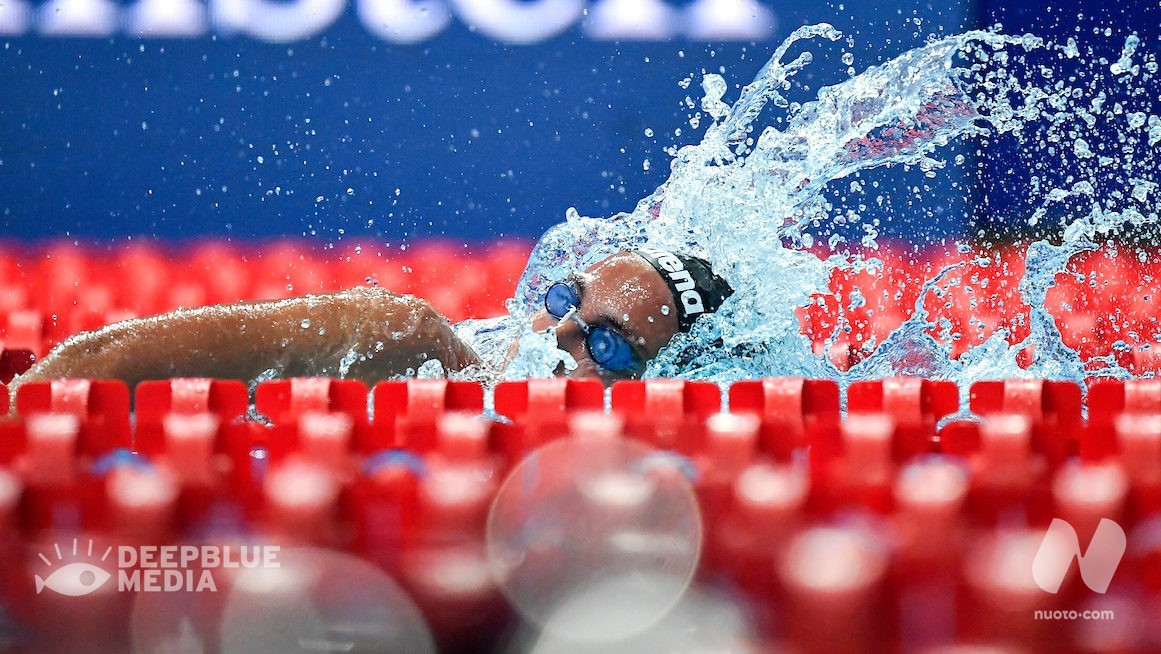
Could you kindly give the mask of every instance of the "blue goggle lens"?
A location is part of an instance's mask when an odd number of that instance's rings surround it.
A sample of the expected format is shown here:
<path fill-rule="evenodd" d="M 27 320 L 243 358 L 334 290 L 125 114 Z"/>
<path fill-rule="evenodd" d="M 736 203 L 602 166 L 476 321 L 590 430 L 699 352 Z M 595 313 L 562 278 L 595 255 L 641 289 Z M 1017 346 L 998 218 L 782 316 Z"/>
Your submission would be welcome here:
<path fill-rule="evenodd" d="M 579 307 L 580 301 L 577 290 L 570 284 L 559 282 L 552 285 L 548 290 L 545 296 L 545 308 L 551 315 L 557 318 L 563 318 L 573 307 Z"/>
<path fill-rule="evenodd" d="M 602 325 L 593 328 L 588 335 L 587 344 L 590 354 L 595 362 L 607 369 L 615 371 L 623 371 L 630 370 L 636 367 L 636 363 L 632 348 L 627 339 L 621 334 L 614 330 Z"/>

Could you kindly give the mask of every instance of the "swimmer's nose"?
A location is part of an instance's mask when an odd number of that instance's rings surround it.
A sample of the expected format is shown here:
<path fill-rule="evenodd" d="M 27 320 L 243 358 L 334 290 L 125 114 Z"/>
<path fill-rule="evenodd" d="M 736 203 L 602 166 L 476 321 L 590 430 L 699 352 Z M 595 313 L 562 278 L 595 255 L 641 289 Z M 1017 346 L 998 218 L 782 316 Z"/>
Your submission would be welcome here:
<path fill-rule="evenodd" d="M 537 331 L 543 331 L 551 327 L 556 327 L 557 346 L 569 353 L 578 364 L 577 368 L 570 372 L 566 370 L 563 363 L 554 371 L 557 376 L 587 377 L 596 375 L 596 368 L 588 358 L 584 343 L 585 336 L 577 321 L 571 319 L 565 320 L 551 316 L 542 310 L 534 316 L 532 323 L 533 329 Z"/>
<path fill-rule="evenodd" d="M 586 355 L 584 344 L 585 335 L 575 320 L 563 321 L 557 328 L 556 332 L 558 347 L 566 351 L 579 363 Z"/>

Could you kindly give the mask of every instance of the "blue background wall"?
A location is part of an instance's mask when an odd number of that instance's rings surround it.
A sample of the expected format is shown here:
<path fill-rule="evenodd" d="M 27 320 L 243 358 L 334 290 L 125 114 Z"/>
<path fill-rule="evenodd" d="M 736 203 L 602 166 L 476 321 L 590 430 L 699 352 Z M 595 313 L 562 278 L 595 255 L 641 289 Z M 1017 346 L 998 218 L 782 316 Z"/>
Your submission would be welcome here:
<path fill-rule="evenodd" d="M 590 37 L 577 21 L 558 35 L 523 45 L 503 44 L 455 17 L 439 34 L 411 45 L 393 44 L 368 28 L 351 5 L 317 36 L 276 44 L 223 29 L 188 38 L 138 38 L 115 26 L 113 37 L 49 37 L 44 20 L 4 21 L 2 8 L 14 0 L 0 0 L 0 27 L 13 34 L 0 38 L 0 223 L 4 237 L 69 237 L 100 241 L 138 234 L 177 239 L 215 234 L 234 238 L 315 235 L 325 242 L 372 235 L 390 240 L 440 235 L 467 241 L 503 236 L 534 237 L 561 218 L 569 205 L 590 216 L 628 210 L 666 177 L 666 148 L 695 140 L 682 99 L 699 99 L 701 73 L 723 67 L 730 84 L 747 83 L 779 42 L 797 25 L 828 20 L 854 38 L 853 42 L 814 47 L 818 57 L 804 78 L 813 89 L 846 77 L 840 54 L 850 49 L 858 70 L 923 42 L 929 34 L 949 34 L 1000 19 L 1010 27 L 1058 31 L 1068 26 L 1036 24 L 1042 12 L 920 0 L 807 3 L 778 0 L 762 3 L 775 18 L 767 37 L 757 41 L 713 41 L 681 35 L 667 40 L 609 41 Z M 953 211 L 937 228 L 952 233 L 964 226 Z M 670 10 L 688 9 L 692 2 L 669 1 Z M 677 83 L 693 74 L 688 92 Z"/>
<path fill-rule="evenodd" d="M 1139 64 L 1145 52 L 1161 53 L 1161 3 L 1156 0 L 1126 0 L 1122 1 L 1080 0 L 1017 2 L 990 0 L 980 9 L 984 25 L 1000 24 L 1005 32 L 1017 34 L 1029 32 L 1063 43 L 1070 37 L 1076 40 L 1085 56 L 1061 60 L 1056 52 L 1040 50 L 1027 54 L 1030 64 L 1042 63 L 1051 67 L 1057 80 L 1068 80 L 1081 73 L 1073 85 L 1085 88 L 1094 77 L 1100 77 L 1097 88 L 1106 93 L 1106 108 L 1122 102 L 1129 107 L 1144 105 L 1140 98 L 1131 99 L 1133 89 L 1145 89 L 1145 96 L 1156 102 L 1161 92 L 1161 80 L 1154 76 L 1148 82 L 1132 76 L 1117 77 L 1109 71 L 1109 63 L 1119 60 L 1126 37 L 1135 33 L 1141 40 L 1135 59 Z M 1018 231 L 1028 231 L 1026 220 L 1043 202 L 1042 195 L 1020 191 L 1029 188 L 1032 172 L 1040 176 L 1043 189 L 1068 188 L 1077 180 L 1068 178 L 1077 171 L 1061 164 L 1060 157 L 1029 159 L 1021 144 L 1010 138 L 996 138 L 991 141 L 985 161 L 985 173 L 975 186 L 978 198 L 986 196 L 988 206 L 979 212 L 978 223 L 1009 236 Z M 1092 180 L 1100 197 L 1108 197 L 1129 187 L 1131 175 L 1118 171 L 1103 170 L 1100 178 Z M 1105 153 L 1114 154 L 1119 145 L 1118 133 L 1102 120 L 1096 129 L 1082 135 L 1096 148 L 1107 147 Z M 1147 161 L 1146 145 L 1141 144 L 1132 156 L 1138 161 Z M 1085 206 L 1074 206 L 1072 216 L 1088 212 Z M 1053 221 L 1045 221 L 1045 229 L 1058 229 Z M 1155 229 L 1148 235 L 1151 241 L 1161 236 Z"/>

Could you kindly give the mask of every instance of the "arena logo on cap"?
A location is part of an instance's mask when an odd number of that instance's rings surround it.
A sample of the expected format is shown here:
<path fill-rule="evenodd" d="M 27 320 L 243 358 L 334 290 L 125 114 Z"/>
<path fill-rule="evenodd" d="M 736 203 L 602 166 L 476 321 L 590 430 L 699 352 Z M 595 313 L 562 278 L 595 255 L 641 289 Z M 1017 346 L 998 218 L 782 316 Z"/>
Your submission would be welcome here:
<path fill-rule="evenodd" d="M 42 552 L 38 556 L 51 571 L 44 576 L 34 575 L 37 595 L 47 589 L 61 595 L 79 597 L 95 592 L 116 577 L 117 592 L 217 592 L 217 584 L 213 572 L 218 569 L 279 568 L 279 546 L 218 546 L 214 545 L 108 546 L 103 550 L 94 551 L 94 541 L 89 539 L 83 548 L 79 539 L 72 539 L 71 548 L 62 549 L 59 543 L 54 543 L 52 549 L 57 564 Z"/>
<path fill-rule="evenodd" d="M 642 248 L 641 251 L 646 253 L 655 258 L 660 266 L 665 270 L 669 278 L 673 283 L 673 288 L 680 294 L 679 299 L 687 316 L 704 312 L 704 304 L 701 296 L 696 289 L 696 284 L 691 275 L 679 258 L 672 253 L 662 250 Z"/>

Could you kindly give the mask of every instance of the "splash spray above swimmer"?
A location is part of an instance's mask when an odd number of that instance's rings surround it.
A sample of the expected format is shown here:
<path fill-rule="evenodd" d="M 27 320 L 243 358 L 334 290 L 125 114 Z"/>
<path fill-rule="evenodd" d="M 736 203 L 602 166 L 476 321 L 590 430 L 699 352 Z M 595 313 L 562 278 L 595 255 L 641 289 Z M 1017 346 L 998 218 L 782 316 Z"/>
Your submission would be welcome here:
<path fill-rule="evenodd" d="M 795 29 L 729 109 L 717 107 L 701 141 L 676 152 L 667 181 L 629 213 L 602 219 L 580 217 L 575 211 L 539 239 L 504 317 L 451 324 L 423 300 L 370 287 L 279 301 L 206 307 L 119 323 L 69 339 L 16 382 L 68 376 L 119 378 L 132 383 L 145 379 L 184 376 L 238 378 L 252 381 L 276 377 L 329 376 L 376 381 L 396 376 L 442 374 L 489 380 L 557 375 L 594 376 L 606 381 L 643 376 L 685 376 L 719 381 L 774 375 L 843 378 L 911 373 L 970 382 L 971 375 L 1017 375 L 1016 353 L 1027 346 L 1069 370 L 1037 368 L 1067 375 L 1076 371 L 1049 319 L 1033 314 L 1033 342 L 1017 344 L 990 342 L 953 361 L 947 344 L 934 338 L 922 306 L 861 365 L 841 374 L 801 335 L 795 311 L 825 289 L 827 275 L 840 264 L 808 252 L 811 225 L 832 220 L 828 184 L 884 166 L 915 166 L 932 179 L 945 164 L 934 153 L 954 140 L 1013 134 L 1029 149 L 1054 147 L 1062 136 L 1106 120 L 1126 148 L 1141 150 L 1141 156 L 1085 157 L 1083 147 L 1068 155 L 1077 182 L 1067 189 L 1028 189 L 1044 195 L 1046 206 L 1063 198 L 1090 199 L 1094 211 L 1065 225 L 1063 246 L 1032 247 L 1023 286 L 1030 305 L 1072 255 L 1124 224 L 1157 224 L 1157 212 L 1141 209 L 1141 193 L 1097 197 L 1099 179 L 1154 180 L 1161 127 L 1148 93 L 1134 94 L 1134 105 L 1096 115 L 1084 98 L 1104 94 L 1096 80 L 1086 89 L 1032 78 L 1038 68 L 1022 58 L 1035 49 L 1073 59 L 1072 51 L 1029 35 L 1017 37 L 978 31 L 934 41 L 820 91 L 812 102 L 791 104 L 783 94 L 813 57 L 806 51 L 784 64 L 789 48 L 806 39 L 837 40 L 842 35 L 826 23 Z M 1146 53 L 1143 68 L 1117 61 L 1115 82 L 1143 85 L 1156 79 L 1156 58 Z M 755 123 L 768 103 L 786 111 L 780 127 Z M 705 85 L 708 99 L 720 101 L 721 83 Z M 1142 119 L 1116 123 L 1125 112 Z M 937 280 L 914 279 L 926 289 Z"/>

